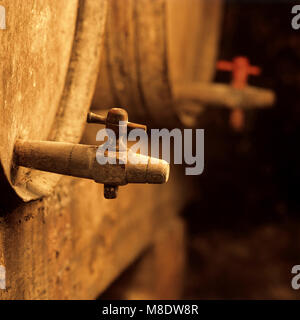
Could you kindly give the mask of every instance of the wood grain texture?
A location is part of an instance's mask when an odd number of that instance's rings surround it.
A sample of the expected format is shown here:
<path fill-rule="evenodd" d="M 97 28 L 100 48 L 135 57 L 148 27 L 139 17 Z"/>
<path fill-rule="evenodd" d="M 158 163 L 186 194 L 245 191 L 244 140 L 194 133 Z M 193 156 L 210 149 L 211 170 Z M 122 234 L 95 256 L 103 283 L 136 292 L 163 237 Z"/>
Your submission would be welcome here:
<path fill-rule="evenodd" d="M 1 3 L 7 10 L 7 30 L 0 32 L 0 40 L 4 50 L 1 50 L 0 68 L 2 81 L 0 89 L 1 101 L 1 161 L 7 175 L 9 176 L 10 172 L 13 144 L 16 137 L 43 139 L 47 138 L 53 124 L 65 83 L 65 79 L 68 69 L 76 23 L 78 0 L 70 0 L 66 6 L 61 2 L 49 1 L 20 1 L 2 1 Z"/>
<path fill-rule="evenodd" d="M 99 77 L 93 102 L 93 108 L 102 109 L 110 105 L 123 106 L 134 120 L 148 123 L 155 122 L 161 124 L 163 118 L 164 126 L 176 122 L 176 115 L 173 111 L 171 90 L 168 78 L 167 49 L 167 31 L 166 0 L 149 1 L 145 0 L 110 0 L 104 55 L 100 67 Z"/>
<path fill-rule="evenodd" d="M 147 299 L 180 299 L 182 295 L 183 286 L 185 271 L 186 250 L 185 245 L 185 228 L 183 220 L 177 217 L 173 217 L 162 224 L 154 236 L 153 245 L 127 270 L 121 276 L 100 298 L 109 299 L 127 299 L 132 300 Z"/>
<path fill-rule="evenodd" d="M 0 225 L 0 240 L 2 237 L 2 253 L 7 275 L 7 290 L 0 290 L 0 299 L 94 299 L 109 286 L 114 279 L 138 257 L 141 253 L 152 245 L 157 233 L 172 217 L 177 215 L 183 205 L 184 197 L 177 196 L 183 192 L 174 171 L 170 182 L 163 186 L 155 185 L 132 185 L 121 188 L 118 200 L 105 200 L 102 195 L 103 187 L 87 180 L 64 177 L 52 195 L 43 199 L 32 202 L 5 213 Z"/>
<path fill-rule="evenodd" d="M 179 0 L 170 0 L 169 5 L 170 16 L 169 25 L 170 45 L 172 49 L 169 50 L 170 70 L 172 77 L 173 98 L 176 111 L 181 121 L 185 126 L 192 127 L 197 126 L 199 116 L 203 113 L 205 107 L 205 103 L 194 102 L 190 100 L 178 100 L 178 87 L 185 86 L 185 87 L 194 86 L 194 83 L 208 84 L 213 81 L 215 74 L 223 12 L 223 0 L 191 0 L 183 2 Z M 187 26 L 183 29 L 181 25 Z M 176 22 L 181 20 L 181 24 Z M 185 6 L 181 5 L 185 2 Z"/>
<path fill-rule="evenodd" d="M 71 0 L 66 3 L 59 1 L 42 0 L 16 1 L 12 2 L 3 0 L 1 4 L 7 9 L 7 29 L 0 33 L 0 40 L 4 48 L 1 55 L 0 66 L 2 77 L 0 84 L 0 99 L 2 107 L 0 121 L 1 126 L 0 139 L 0 158 L 4 173 L 16 192 L 23 200 L 28 201 L 50 193 L 60 177 L 23 169 L 13 168 L 13 149 L 14 143 L 17 138 L 40 140 L 50 139 L 60 141 L 78 142 L 82 134 L 87 113 L 92 98 L 100 56 L 106 15 L 106 0 L 95 1 L 91 0 Z"/>
<path fill-rule="evenodd" d="M 214 75 L 218 44 L 220 26 L 223 5 L 221 0 L 152 0 L 110 0 L 104 52 L 93 102 L 93 109 L 106 109 L 111 105 L 124 107 L 135 120 L 162 127 L 174 127 L 180 125 L 179 119 L 182 115 L 174 100 L 174 83 L 186 83 L 194 81 L 211 82 Z"/>

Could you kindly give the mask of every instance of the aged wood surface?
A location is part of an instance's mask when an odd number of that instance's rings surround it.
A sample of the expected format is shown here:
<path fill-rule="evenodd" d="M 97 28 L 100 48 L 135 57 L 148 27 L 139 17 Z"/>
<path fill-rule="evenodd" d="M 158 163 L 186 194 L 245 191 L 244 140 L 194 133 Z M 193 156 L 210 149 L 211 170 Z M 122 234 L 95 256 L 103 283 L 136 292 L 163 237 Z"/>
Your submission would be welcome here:
<path fill-rule="evenodd" d="M 180 299 L 182 295 L 186 258 L 185 254 L 186 250 L 185 245 L 185 228 L 182 219 L 177 217 L 173 217 L 165 222 L 154 236 L 153 246 L 147 250 L 145 252 L 107 291 L 104 295 L 104 299 L 128 299 L 132 300 L 141 299 Z"/>
<path fill-rule="evenodd" d="M 93 94 L 102 45 L 102 35 L 104 30 L 106 14 L 106 0 L 72 0 L 65 2 L 61 1 L 45 0 L 11 1 L 5 0 L 0 3 L 6 8 L 7 16 L 7 29 L 0 33 L 0 40 L 4 50 L 1 51 L 0 68 L 2 79 L 0 86 L 0 99 L 2 107 L 0 122 L 1 126 L 0 137 L 0 159 L 5 175 L 21 198 L 27 201 L 50 193 L 60 177 L 23 169 L 19 170 L 12 170 L 12 160 L 14 141 L 19 138 L 25 139 L 44 140 L 50 139 L 61 141 L 78 142 L 82 134 L 87 113 Z"/>
<path fill-rule="evenodd" d="M 183 202 L 181 180 L 176 174 L 177 170 L 173 170 L 171 180 L 167 185 L 133 185 L 122 187 L 117 200 L 104 200 L 102 193 L 104 188 L 88 180 L 64 177 L 52 195 L 43 199 L 22 205 L 10 212 L 5 212 L 0 222 L 0 240 L 0 256 L 6 268 L 7 276 L 7 290 L 0 290 L 0 299 L 93 299 L 106 289 L 115 278 L 146 249 L 155 241 L 157 233 L 166 226 L 168 221 L 179 212 Z"/>
<path fill-rule="evenodd" d="M 126 107 L 131 117 L 164 127 L 173 127 L 179 125 L 178 110 L 175 106 L 176 102 L 173 98 L 174 84 L 180 82 L 185 83 L 195 81 L 210 82 L 214 74 L 220 25 L 222 13 L 222 0 L 152 0 L 111 0 L 109 4 L 108 17 L 103 58 L 101 62 L 100 71 L 93 103 L 94 109 L 105 109 L 112 105 Z"/>
<path fill-rule="evenodd" d="M 52 140 L 75 143 L 79 141 L 96 80 L 106 16 L 106 0 L 73 0 L 67 2 L 44 0 L 26 2 L 18 0 L 13 4 L 3 0 L 9 17 L 7 31 L 0 34 L 0 41 L 5 44 L 6 54 L 0 62 L 0 68 L 5 79 L 0 86 L 0 98 L 3 103 L 3 110 L 1 114 L 0 155 L 4 174 L 22 199 L 27 201 L 49 195 L 38 200 L 27 203 L 17 203 L 17 198 L 11 195 L 17 205 L 9 209 L 3 206 L 0 212 L 0 264 L 6 267 L 7 289 L 0 292 L 0 299 L 88 299 L 97 297 L 140 255 L 152 247 L 152 252 L 145 261 L 156 270 L 161 267 L 162 275 L 158 278 L 167 281 L 154 289 L 154 296 L 168 295 L 164 290 L 180 272 L 183 261 L 183 227 L 177 216 L 185 200 L 183 180 L 176 169 L 172 169 L 170 181 L 167 185 L 133 185 L 122 187 L 117 200 L 104 200 L 102 187 L 93 182 L 25 169 L 12 168 L 12 149 L 16 139 L 35 140 Z M 110 9 L 104 65 L 100 70 L 95 101 L 97 107 L 128 106 L 129 115 L 157 122 L 164 126 L 172 126 L 179 121 L 173 105 L 172 84 L 168 62 L 168 0 L 109 0 Z M 179 263 L 167 272 L 166 250 Z M 174 281 L 174 287 L 181 287 Z M 61 180 L 53 192 L 53 187 Z M 179 249 L 176 256 L 177 244 Z"/>
<path fill-rule="evenodd" d="M 1 53 L 0 66 L 2 80 L 0 90 L 1 104 L 2 108 L 0 120 L 1 118 L 1 161 L 8 178 L 10 173 L 12 151 L 15 137 L 20 136 L 26 138 L 30 137 L 40 139 L 45 139 L 50 131 L 56 115 L 57 109 L 64 87 L 72 46 L 76 23 L 78 0 L 70 0 L 66 5 L 61 2 L 48 0 L 44 1 L 36 1 L 32 0 L 26 1 L 19 0 L 13 1 L 1 1 L 1 4 L 6 8 L 7 24 L 7 29 L 0 33 L 0 39 L 2 48 Z"/>
<path fill-rule="evenodd" d="M 171 14 L 170 15 L 169 27 L 170 41 L 172 56 L 169 53 L 170 64 L 170 72 L 172 76 L 172 83 L 174 104 L 179 118 L 184 125 L 192 127 L 197 125 L 198 118 L 202 113 L 206 103 L 199 104 L 199 100 L 196 104 L 190 100 L 181 100 L 177 99 L 178 94 L 177 90 L 179 86 L 191 86 L 195 83 L 207 84 L 212 82 L 215 74 L 215 67 L 218 55 L 218 48 L 220 36 L 223 11 L 223 0 L 188 0 L 183 7 L 181 0 L 173 0 L 169 2 Z M 185 24 L 186 28 L 181 28 L 181 24 Z M 181 16 L 180 23 L 176 22 Z M 184 8 L 179 9 L 180 5 Z"/>
<path fill-rule="evenodd" d="M 166 5 L 165 0 L 156 0 L 152 1 L 144 0 L 113 0 L 109 2 L 107 27 L 105 41 L 105 48 L 99 74 L 98 82 L 93 104 L 95 108 L 106 108 L 110 106 L 121 106 L 127 109 L 130 117 L 134 116 L 136 120 L 159 120 L 162 115 L 166 121 L 165 126 L 170 118 L 174 118 L 171 102 L 171 93 L 168 81 L 167 69 L 166 16 Z M 156 113 L 157 103 L 161 106 L 161 116 Z"/>

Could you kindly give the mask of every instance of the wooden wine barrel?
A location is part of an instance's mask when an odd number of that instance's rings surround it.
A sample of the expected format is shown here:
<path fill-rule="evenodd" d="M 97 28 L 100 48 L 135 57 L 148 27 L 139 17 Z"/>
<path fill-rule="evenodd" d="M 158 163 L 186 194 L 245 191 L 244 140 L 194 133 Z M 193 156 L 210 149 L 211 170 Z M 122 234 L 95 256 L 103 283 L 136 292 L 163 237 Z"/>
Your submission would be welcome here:
<path fill-rule="evenodd" d="M 93 101 L 93 109 L 104 109 L 114 106 L 127 107 L 127 111 L 138 120 L 165 127 L 173 127 L 179 123 L 179 117 L 186 124 L 192 124 L 193 120 L 183 115 L 180 108 L 175 101 L 177 85 L 192 82 L 211 82 L 214 74 L 222 10 L 222 0 L 111 0 L 109 6 L 104 55 L 101 64 L 96 90 Z"/>
<path fill-rule="evenodd" d="M 19 169 L 13 168 L 13 147 L 16 139 L 45 140 L 51 140 L 73 142 L 79 142 L 83 130 L 87 112 L 90 106 L 96 81 L 96 75 L 99 62 L 105 25 L 107 0 L 72 0 L 64 1 L 42 0 L 4 0 L 0 3 L 6 10 L 6 30 L 0 30 L 0 41 L 2 46 L 0 64 L 2 79 L 0 86 L 1 115 L 0 120 L 0 156 L 3 173 L 16 192 L 23 200 L 28 201 L 49 193 L 56 184 L 60 176 L 26 169 Z"/>
<path fill-rule="evenodd" d="M 178 216 L 184 205 L 186 188 L 182 175 L 176 176 L 176 170 L 172 170 L 172 176 L 168 185 L 127 185 L 115 200 L 105 200 L 100 186 L 92 181 L 63 176 L 49 196 L 27 203 L 17 203 L 14 196 L 8 206 L 1 206 L 0 223 L 0 267 L 6 270 L 6 290 L 0 290 L 0 300 L 7 299 L 94 299 L 113 283 L 136 260 L 146 254 L 146 263 L 153 273 L 139 266 L 134 273 L 137 278 L 132 278 L 132 288 L 122 295 L 132 297 L 150 297 L 177 298 L 184 266 L 184 224 Z M 5 48 L 1 56 L 0 67 L 4 78 L 0 83 L 0 95 L 2 103 L 0 138 L 0 156 L 3 173 L 17 194 L 25 201 L 35 199 L 50 192 L 60 177 L 51 173 L 12 168 L 12 151 L 16 138 L 79 142 L 96 81 L 104 28 L 106 0 L 70 0 L 66 1 L 40 0 L 12 1 L 2 0 L 7 12 L 6 30 L 0 30 L 0 39 Z M 3 193 L 1 200 L 9 193 L 7 188 L 0 188 Z M 94 131 L 87 143 L 94 143 L 95 135 Z M 142 283 L 149 291 L 140 288 L 141 274 L 143 279 Z M 135 289 L 138 282 L 139 290 Z M 150 289 L 147 278 L 151 283 Z"/>

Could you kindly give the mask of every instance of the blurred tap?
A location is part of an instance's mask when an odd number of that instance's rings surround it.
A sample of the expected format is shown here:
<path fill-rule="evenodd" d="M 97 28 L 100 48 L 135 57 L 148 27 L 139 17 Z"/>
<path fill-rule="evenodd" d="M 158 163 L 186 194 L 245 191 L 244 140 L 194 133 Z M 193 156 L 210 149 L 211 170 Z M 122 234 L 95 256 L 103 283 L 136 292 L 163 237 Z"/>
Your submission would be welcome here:
<path fill-rule="evenodd" d="M 244 57 L 236 57 L 233 62 L 225 61 L 219 61 L 217 64 L 217 69 L 219 70 L 232 72 L 232 78 L 231 85 L 212 83 L 207 83 L 195 82 L 183 84 L 178 83 L 175 87 L 175 93 L 179 111 L 180 113 L 180 108 L 184 108 L 185 103 L 189 109 L 188 112 L 196 114 L 198 113 L 198 104 L 200 105 L 222 107 L 232 109 L 230 117 L 230 122 L 233 128 L 238 131 L 242 129 L 244 125 L 244 110 L 251 109 L 255 109 L 268 108 L 274 105 L 276 99 L 275 94 L 272 90 L 250 86 L 248 84 L 249 75 L 258 75 L 261 73 L 261 69 L 255 66 L 250 65 L 248 58 Z M 189 104 L 187 102 L 189 101 L 194 103 Z"/>

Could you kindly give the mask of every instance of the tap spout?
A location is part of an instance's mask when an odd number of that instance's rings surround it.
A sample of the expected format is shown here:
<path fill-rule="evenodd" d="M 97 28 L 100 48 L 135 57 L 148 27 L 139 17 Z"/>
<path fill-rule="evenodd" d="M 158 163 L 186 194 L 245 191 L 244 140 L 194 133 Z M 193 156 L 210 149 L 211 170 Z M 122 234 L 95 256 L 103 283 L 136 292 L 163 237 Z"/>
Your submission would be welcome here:
<path fill-rule="evenodd" d="M 167 183 L 169 176 L 169 163 L 163 160 L 157 159 L 142 155 L 136 154 L 132 155 L 139 161 L 124 163 L 117 161 L 115 165 L 108 163 L 101 165 L 97 162 L 96 155 L 98 146 L 46 141 L 33 141 L 17 140 L 15 144 L 14 153 L 16 165 L 43 171 L 82 178 L 92 179 L 97 182 L 112 186 L 121 186 L 130 183 L 139 183 L 160 184 Z M 119 155 L 117 151 L 116 157 L 118 161 Z"/>

